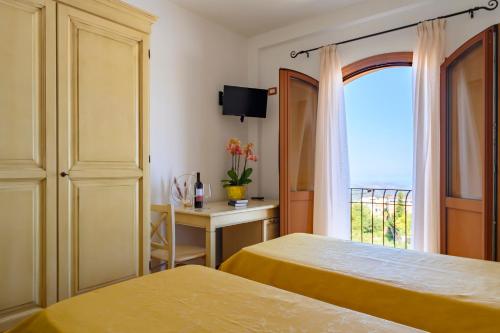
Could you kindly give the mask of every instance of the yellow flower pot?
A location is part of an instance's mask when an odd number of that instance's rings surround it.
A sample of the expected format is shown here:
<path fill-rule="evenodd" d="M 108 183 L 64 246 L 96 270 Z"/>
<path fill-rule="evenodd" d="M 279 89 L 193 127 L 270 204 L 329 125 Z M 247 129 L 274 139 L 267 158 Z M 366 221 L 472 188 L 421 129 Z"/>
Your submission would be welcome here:
<path fill-rule="evenodd" d="M 246 195 L 246 187 L 244 186 L 228 186 L 227 188 L 226 186 L 227 195 L 229 200 L 240 200 L 245 199 Z"/>

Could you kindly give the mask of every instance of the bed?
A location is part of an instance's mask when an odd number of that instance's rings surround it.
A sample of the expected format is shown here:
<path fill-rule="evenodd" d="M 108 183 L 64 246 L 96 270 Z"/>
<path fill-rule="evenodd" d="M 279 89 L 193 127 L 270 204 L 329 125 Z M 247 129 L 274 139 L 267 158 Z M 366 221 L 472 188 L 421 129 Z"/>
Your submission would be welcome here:
<path fill-rule="evenodd" d="M 242 249 L 221 265 L 221 270 L 253 280 L 324 301 L 329 303 L 432 332 L 500 332 L 500 263 L 491 262 L 404 250 L 338 240 L 326 237 L 304 234 L 293 234 Z"/>
<path fill-rule="evenodd" d="M 384 320 L 342 308 L 201 266 L 185 266 L 146 276 L 90 292 L 55 304 L 29 318 L 9 333 L 27 332 L 42 332 L 46 333 L 61 332 L 81 333 L 86 332 L 98 333 L 103 332 L 142 332 L 292 332 L 413 332 L 417 330 Z"/>

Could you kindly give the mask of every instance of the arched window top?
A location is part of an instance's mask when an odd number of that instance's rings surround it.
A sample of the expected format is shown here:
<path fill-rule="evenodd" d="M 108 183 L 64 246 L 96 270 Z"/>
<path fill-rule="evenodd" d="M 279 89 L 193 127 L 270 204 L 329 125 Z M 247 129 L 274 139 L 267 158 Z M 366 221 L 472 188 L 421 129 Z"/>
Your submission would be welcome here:
<path fill-rule="evenodd" d="M 388 53 L 372 56 L 355 62 L 351 64 L 346 66 L 342 69 L 343 75 L 343 79 L 345 83 L 352 81 L 352 80 L 369 73 L 380 69 L 389 67 L 408 66 L 412 66 L 413 52 L 395 52 L 391 53 Z"/>

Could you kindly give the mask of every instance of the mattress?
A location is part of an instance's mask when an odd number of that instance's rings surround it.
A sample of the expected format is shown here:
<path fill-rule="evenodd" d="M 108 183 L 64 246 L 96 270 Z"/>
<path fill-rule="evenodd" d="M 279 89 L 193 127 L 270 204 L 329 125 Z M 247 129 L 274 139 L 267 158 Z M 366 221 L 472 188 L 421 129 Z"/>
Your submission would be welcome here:
<path fill-rule="evenodd" d="M 242 249 L 221 265 L 223 271 L 340 306 L 432 332 L 500 332 L 500 263 L 418 252 L 357 243 L 319 236 L 304 234 L 293 234 Z"/>
<path fill-rule="evenodd" d="M 199 266 L 185 266 L 159 273 L 153 274 L 93 291 L 61 302 L 51 306 L 32 316 L 13 329 L 11 333 L 26 332 L 63 333 L 138 332 L 324 332 L 413 332 L 413 329 L 384 320 L 349 310 L 211 269 Z"/>

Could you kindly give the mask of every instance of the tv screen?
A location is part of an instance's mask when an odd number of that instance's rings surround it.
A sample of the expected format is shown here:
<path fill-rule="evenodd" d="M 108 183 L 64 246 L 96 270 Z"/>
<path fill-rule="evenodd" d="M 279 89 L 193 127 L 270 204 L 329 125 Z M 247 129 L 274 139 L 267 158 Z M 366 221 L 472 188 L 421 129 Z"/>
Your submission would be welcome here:
<path fill-rule="evenodd" d="M 266 116 L 268 91 L 264 89 L 246 88 L 242 87 L 230 86 L 224 85 L 223 104 L 223 115 L 231 115 L 249 117 L 256 117 L 265 118 Z"/>

